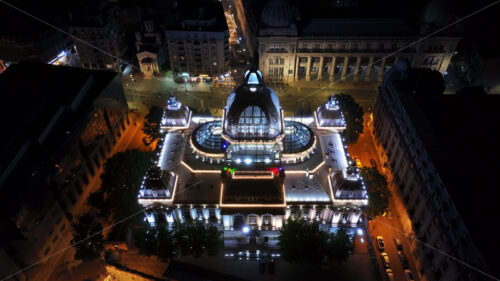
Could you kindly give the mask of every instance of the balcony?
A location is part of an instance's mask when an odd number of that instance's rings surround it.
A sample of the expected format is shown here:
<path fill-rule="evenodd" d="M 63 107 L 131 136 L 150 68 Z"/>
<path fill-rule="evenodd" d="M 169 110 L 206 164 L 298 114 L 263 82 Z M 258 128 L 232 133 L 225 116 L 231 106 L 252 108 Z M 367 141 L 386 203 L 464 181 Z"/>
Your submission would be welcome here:
<path fill-rule="evenodd" d="M 269 49 L 268 48 L 267 53 L 288 53 L 288 52 L 285 48 L 281 48 L 279 49 Z"/>
<path fill-rule="evenodd" d="M 301 48 L 297 49 L 298 54 L 299 53 L 391 53 L 397 51 L 397 49 L 371 49 L 349 48 L 339 48 L 333 49 L 313 48 Z M 398 52 L 402 53 L 414 53 L 417 51 L 413 48 L 407 48 Z"/>

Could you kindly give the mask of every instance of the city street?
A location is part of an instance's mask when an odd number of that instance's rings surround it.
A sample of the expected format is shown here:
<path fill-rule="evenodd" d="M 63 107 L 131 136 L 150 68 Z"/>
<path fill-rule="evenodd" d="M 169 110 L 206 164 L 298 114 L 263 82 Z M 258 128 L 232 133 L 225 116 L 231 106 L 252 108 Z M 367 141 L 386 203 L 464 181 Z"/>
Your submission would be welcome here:
<path fill-rule="evenodd" d="M 377 257 L 381 274 L 386 281 L 385 270 L 382 265 L 381 252 L 377 248 L 375 240 L 377 236 L 382 236 L 385 244 L 385 251 L 388 255 L 394 276 L 394 280 L 399 281 L 407 280 L 404 275 L 403 268 L 393 238 L 395 237 L 399 239 L 403 246 L 403 251 L 415 279 L 418 280 L 417 277 L 414 258 L 412 254 L 408 251 L 409 247 L 408 239 L 404 234 L 399 220 L 398 214 L 393 211 L 397 209 L 394 206 L 394 196 L 398 195 L 393 193 L 393 197 L 389 199 L 389 211 L 387 215 L 374 219 L 369 222 L 369 227 L 372 245 Z M 377 165 L 381 164 L 376 151 L 372 135 L 368 126 L 369 114 L 365 114 L 364 118 L 365 120 L 364 132 L 360 136 L 356 144 L 349 146 L 349 150 L 352 156 L 360 159 L 362 166 L 370 166 L 373 159 Z"/>
<path fill-rule="evenodd" d="M 182 103 L 190 107 L 203 112 L 207 110 L 214 114 L 221 111 L 229 95 L 234 87 L 212 87 L 212 85 L 203 82 L 197 83 L 176 83 L 168 76 L 156 77 L 152 79 L 143 79 L 140 74 L 136 74 L 132 82 L 131 78 L 127 76 L 123 77 L 122 80 L 127 98 L 130 107 L 143 111 L 153 105 L 163 107 L 167 98 L 173 93 Z M 366 110 L 373 106 L 376 99 L 378 89 L 376 83 L 359 82 L 339 82 L 332 85 L 327 81 L 302 81 L 289 86 L 277 85 L 269 85 L 276 93 L 280 99 L 280 103 L 285 112 L 285 116 L 292 116 L 302 112 L 306 114 L 314 109 L 326 101 L 328 96 L 342 93 L 352 95 L 359 104 Z"/>

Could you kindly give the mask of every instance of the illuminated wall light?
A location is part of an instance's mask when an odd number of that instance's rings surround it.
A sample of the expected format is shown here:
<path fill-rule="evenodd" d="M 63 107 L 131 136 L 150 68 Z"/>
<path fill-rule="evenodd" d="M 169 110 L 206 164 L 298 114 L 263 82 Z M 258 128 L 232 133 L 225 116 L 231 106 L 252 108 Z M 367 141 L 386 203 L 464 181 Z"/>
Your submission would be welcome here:
<path fill-rule="evenodd" d="M 251 164 L 252 163 L 252 159 L 248 158 L 246 158 L 245 161 L 246 164 Z"/>
<path fill-rule="evenodd" d="M 241 163 L 241 159 L 237 158 L 239 159 L 236 159 L 236 163 L 240 164 Z"/>

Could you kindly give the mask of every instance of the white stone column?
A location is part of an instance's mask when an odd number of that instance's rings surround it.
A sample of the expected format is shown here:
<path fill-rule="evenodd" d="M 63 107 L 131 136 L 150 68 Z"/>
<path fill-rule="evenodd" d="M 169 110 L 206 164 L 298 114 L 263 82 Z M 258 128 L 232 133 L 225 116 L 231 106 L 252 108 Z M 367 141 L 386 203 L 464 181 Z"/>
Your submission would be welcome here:
<path fill-rule="evenodd" d="M 271 222 L 272 230 L 275 230 L 276 228 L 276 217 L 277 216 L 273 215 L 271 217 Z"/>
<path fill-rule="evenodd" d="M 310 72 L 312 57 L 310 56 L 306 57 L 308 58 L 306 72 L 306 81 L 310 81 Z"/>
<path fill-rule="evenodd" d="M 206 222 L 208 222 L 209 218 L 210 214 L 209 216 L 209 209 L 207 208 L 203 208 L 202 211 L 203 217 Z"/>
<path fill-rule="evenodd" d="M 229 215 L 225 215 L 221 216 L 223 217 L 223 226 L 224 230 L 230 230 L 231 226 L 231 216 Z"/>
<path fill-rule="evenodd" d="M 190 211 L 190 213 L 191 219 L 196 220 L 198 219 L 197 214 L 197 210 L 195 208 L 191 208 Z"/>
<path fill-rule="evenodd" d="M 385 57 L 381 62 L 380 72 L 379 70 L 377 81 L 380 82 L 383 80 L 384 71 L 385 65 Z"/>
<path fill-rule="evenodd" d="M 346 80 L 346 75 L 348 64 L 349 57 L 345 56 L 347 57 L 344 57 L 344 62 L 342 71 L 341 80 L 344 81 Z"/>
<path fill-rule="evenodd" d="M 317 80 L 322 80 L 322 76 L 323 66 L 324 58 L 322 55 L 320 58 L 319 67 Z"/>
<path fill-rule="evenodd" d="M 298 81 L 298 75 L 300 63 L 300 58 L 301 57 L 297 56 L 296 57 L 294 72 L 294 80 L 295 82 Z"/>
<path fill-rule="evenodd" d="M 291 210 L 287 208 L 285 211 L 285 220 L 288 220 L 289 216 L 290 218 Z"/>
<path fill-rule="evenodd" d="M 315 219 L 316 215 L 316 210 L 312 208 L 309 210 L 308 219 L 309 220 L 313 221 Z"/>
<path fill-rule="evenodd" d="M 258 230 L 261 230 L 262 227 L 263 217 L 262 215 L 257 215 L 257 222 Z"/>
<path fill-rule="evenodd" d="M 331 69 L 329 75 L 329 80 L 333 82 L 334 81 L 335 67 L 336 62 L 336 58 L 334 55 L 332 58 Z"/>
<path fill-rule="evenodd" d="M 215 211 L 215 215 L 218 221 L 218 223 L 221 223 L 221 212 L 219 208 L 216 208 Z"/>
<path fill-rule="evenodd" d="M 355 58 L 357 59 L 355 68 L 353 81 L 359 81 L 359 77 L 358 76 L 360 69 L 361 57 L 359 56 Z"/>
<path fill-rule="evenodd" d="M 365 77 L 365 81 L 370 81 L 371 72 L 373 65 L 372 66 L 373 62 L 373 57 L 369 57 L 369 61 L 366 71 Z"/>
<path fill-rule="evenodd" d="M 275 227 L 273 227 L 273 231 L 274 229 L 278 230 L 282 228 L 283 224 L 283 217 L 284 216 L 278 215 L 276 216 L 275 217 Z"/>
<path fill-rule="evenodd" d="M 177 216 L 180 222 L 183 222 L 183 217 L 182 210 L 181 208 L 177 208 L 176 210 L 177 214 Z"/>

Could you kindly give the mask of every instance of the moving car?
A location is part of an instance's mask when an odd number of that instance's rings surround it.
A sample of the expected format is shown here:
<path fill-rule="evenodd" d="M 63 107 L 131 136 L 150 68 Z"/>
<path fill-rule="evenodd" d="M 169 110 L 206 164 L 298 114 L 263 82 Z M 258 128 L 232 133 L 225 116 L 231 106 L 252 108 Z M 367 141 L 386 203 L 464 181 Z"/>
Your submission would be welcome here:
<path fill-rule="evenodd" d="M 384 251 L 385 250 L 385 246 L 384 241 L 382 236 L 377 236 L 376 240 L 378 249 L 381 251 Z"/>
<path fill-rule="evenodd" d="M 398 255 L 400 259 L 402 267 L 405 268 L 409 268 L 408 262 L 405 255 L 402 251 L 398 251 Z"/>
<path fill-rule="evenodd" d="M 259 271 L 260 273 L 264 273 L 266 270 L 266 262 L 265 260 L 261 260 L 259 264 Z"/>
<path fill-rule="evenodd" d="M 397 250 L 403 251 L 402 250 L 402 244 L 400 239 L 396 237 L 393 237 L 393 240 L 396 246 Z"/>
<path fill-rule="evenodd" d="M 390 261 L 387 253 L 383 252 L 381 255 L 382 261 L 385 268 L 390 268 Z"/>
<path fill-rule="evenodd" d="M 413 276 L 412 271 L 410 269 L 406 269 L 404 270 L 404 274 L 405 276 L 407 281 L 415 281 L 414 277 Z"/>
<path fill-rule="evenodd" d="M 386 269 L 386 279 L 390 281 L 393 281 L 394 279 L 394 275 L 391 269 Z"/>

